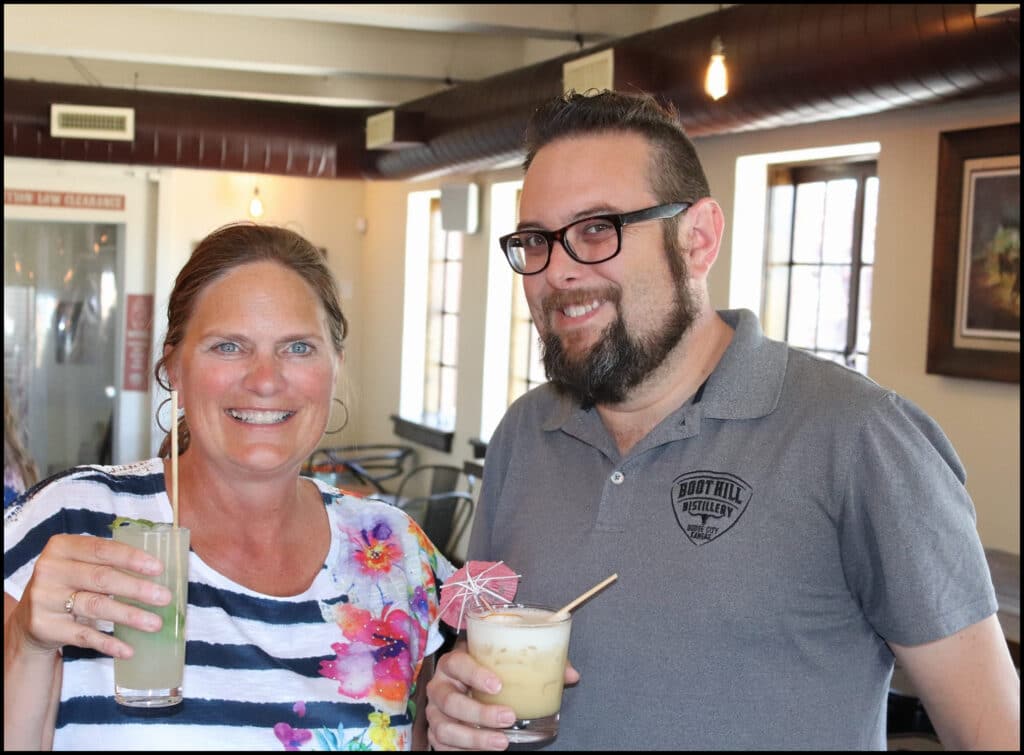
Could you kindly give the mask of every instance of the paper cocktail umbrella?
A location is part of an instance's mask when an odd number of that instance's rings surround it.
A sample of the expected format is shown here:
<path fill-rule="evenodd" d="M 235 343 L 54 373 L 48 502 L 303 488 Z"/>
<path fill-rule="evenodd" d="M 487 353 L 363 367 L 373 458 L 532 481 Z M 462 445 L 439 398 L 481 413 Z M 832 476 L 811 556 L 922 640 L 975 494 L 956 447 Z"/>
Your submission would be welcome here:
<path fill-rule="evenodd" d="M 441 589 L 440 604 L 440 619 L 457 630 L 465 629 L 465 616 L 468 610 L 475 606 L 483 607 L 512 601 L 516 593 L 520 576 L 502 562 L 470 561 L 455 572 L 446 580 Z"/>

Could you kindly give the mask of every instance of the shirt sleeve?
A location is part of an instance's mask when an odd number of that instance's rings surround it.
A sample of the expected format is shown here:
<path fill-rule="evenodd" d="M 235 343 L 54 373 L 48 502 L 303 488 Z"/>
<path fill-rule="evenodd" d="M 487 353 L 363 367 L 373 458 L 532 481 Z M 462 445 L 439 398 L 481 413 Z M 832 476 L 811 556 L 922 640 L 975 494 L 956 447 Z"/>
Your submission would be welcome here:
<path fill-rule="evenodd" d="M 881 637 L 903 645 L 915 645 L 946 637 L 996 612 L 997 604 L 985 555 L 977 533 L 975 509 L 965 487 L 965 472 L 953 446 L 937 424 L 910 401 L 890 392 L 873 405 L 855 434 L 855 446 L 851 449 L 838 528 L 844 573 L 866 616 Z"/>
<path fill-rule="evenodd" d="M 68 518 L 60 505 L 60 482 L 54 482 L 35 486 L 29 493 L 21 495 L 9 508 L 5 508 L 4 537 L 4 558 L 5 592 L 20 601 L 32 573 L 35 562 L 51 536 L 69 532 Z"/>

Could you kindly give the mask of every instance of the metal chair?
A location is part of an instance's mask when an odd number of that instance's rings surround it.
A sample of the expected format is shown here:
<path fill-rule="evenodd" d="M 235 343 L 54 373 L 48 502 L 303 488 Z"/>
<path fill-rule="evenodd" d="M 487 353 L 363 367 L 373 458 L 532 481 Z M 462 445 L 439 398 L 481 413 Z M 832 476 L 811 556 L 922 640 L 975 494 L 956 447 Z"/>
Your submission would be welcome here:
<path fill-rule="evenodd" d="M 461 468 L 448 465 L 422 465 L 411 470 L 402 481 L 395 495 L 386 499 L 404 510 L 419 523 L 427 536 L 443 555 L 456 566 L 461 566 L 461 559 L 454 557 L 454 551 L 472 519 L 475 502 L 473 495 L 477 478 L 466 474 Z"/>
<path fill-rule="evenodd" d="M 302 474 L 315 477 L 341 489 L 364 494 L 386 494 L 390 493 L 385 483 L 407 474 L 407 469 L 415 465 L 416 455 L 412 446 L 379 444 L 375 445 L 356 445 L 316 449 L 302 467 Z"/>

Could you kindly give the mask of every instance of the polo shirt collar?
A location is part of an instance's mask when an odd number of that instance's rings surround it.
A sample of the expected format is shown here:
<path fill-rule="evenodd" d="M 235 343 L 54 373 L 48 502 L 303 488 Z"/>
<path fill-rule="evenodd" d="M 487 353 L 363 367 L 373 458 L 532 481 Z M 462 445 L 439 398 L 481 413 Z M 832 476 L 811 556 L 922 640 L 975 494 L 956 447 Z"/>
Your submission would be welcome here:
<path fill-rule="evenodd" d="M 718 314 L 735 330 L 734 335 L 724 354 L 707 381 L 701 402 L 704 416 L 719 419 L 753 419 L 769 415 L 778 404 L 781 395 L 788 357 L 788 346 L 784 343 L 766 338 L 754 313 L 745 309 L 732 310 L 719 310 Z"/>

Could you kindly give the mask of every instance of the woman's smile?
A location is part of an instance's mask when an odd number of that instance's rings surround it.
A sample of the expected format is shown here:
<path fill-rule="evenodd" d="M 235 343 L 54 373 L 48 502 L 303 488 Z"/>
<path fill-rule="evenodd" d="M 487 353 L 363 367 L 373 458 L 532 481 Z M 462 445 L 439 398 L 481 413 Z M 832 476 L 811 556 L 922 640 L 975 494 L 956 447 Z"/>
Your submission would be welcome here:
<path fill-rule="evenodd" d="M 232 418 L 248 424 L 263 425 L 281 424 L 296 413 L 292 411 L 228 409 L 226 412 Z"/>

